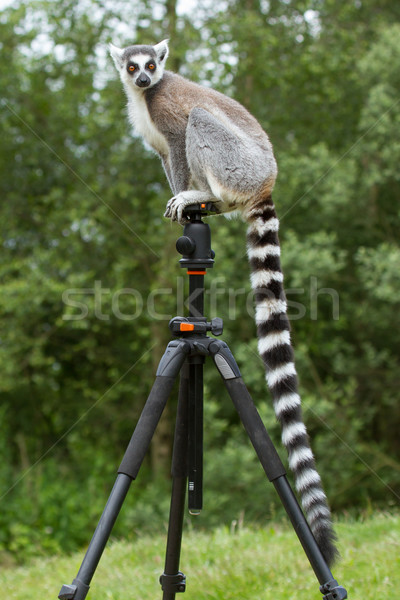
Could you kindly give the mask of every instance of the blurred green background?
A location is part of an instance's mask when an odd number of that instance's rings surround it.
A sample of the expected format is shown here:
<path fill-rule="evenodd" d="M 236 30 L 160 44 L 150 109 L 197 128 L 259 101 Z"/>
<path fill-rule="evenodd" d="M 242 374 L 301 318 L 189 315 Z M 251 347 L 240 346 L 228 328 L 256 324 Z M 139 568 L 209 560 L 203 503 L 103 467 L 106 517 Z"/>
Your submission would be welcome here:
<path fill-rule="evenodd" d="M 115 477 L 115 473 L 153 381 L 156 365 L 169 339 L 168 319 L 183 312 L 185 276 L 180 268 L 174 242 L 182 230 L 162 217 L 170 193 L 160 162 L 130 131 L 126 116 L 125 98 L 106 44 L 156 43 L 170 37 L 169 68 L 238 99 L 261 121 L 274 146 L 280 172 L 273 197 L 281 220 L 282 255 L 305 418 L 329 499 L 335 513 L 395 510 L 400 498 L 399 286 L 400 108 L 400 5 L 389 0 L 341 2 L 337 0 L 152 1 L 86 0 L 32 1 L 0 3 L 0 109 L 2 129 L 0 140 L 0 560 L 24 561 L 35 554 L 74 550 L 89 541 Z M 213 367 L 206 369 L 205 508 L 194 527 L 278 519 L 282 508 L 268 483 Z M 279 445 L 279 433 L 257 352 L 245 244 L 245 223 L 210 218 L 217 264 L 208 274 L 207 317 L 224 317 L 224 337 L 235 354 L 245 380 L 275 442 Z M 169 468 L 176 400 L 173 396 L 116 526 L 115 536 L 129 538 L 164 528 L 168 515 L 170 479 Z"/>

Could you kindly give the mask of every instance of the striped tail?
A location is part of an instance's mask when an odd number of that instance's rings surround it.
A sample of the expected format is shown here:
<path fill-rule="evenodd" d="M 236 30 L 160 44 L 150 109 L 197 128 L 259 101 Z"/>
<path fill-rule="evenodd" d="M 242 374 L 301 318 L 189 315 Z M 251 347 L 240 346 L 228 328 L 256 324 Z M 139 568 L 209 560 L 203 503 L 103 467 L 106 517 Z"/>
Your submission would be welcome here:
<path fill-rule="evenodd" d="M 332 564 L 338 554 L 334 542 L 336 538 L 332 528 L 330 512 L 310 446 L 306 429 L 302 418 L 301 401 L 298 392 L 298 383 L 290 337 L 290 327 L 287 315 L 287 305 L 283 285 L 283 276 L 280 264 L 280 250 L 278 234 L 279 225 L 271 195 L 261 203 L 250 210 L 246 216 L 249 225 L 247 237 L 252 289 L 255 293 L 258 348 L 266 369 L 266 379 L 272 394 L 275 413 L 281 425 L 282 433 L 282 441 L 288 452 L 290 469 L 294 473 L 295 485 L 308 521 L 315 538 L 328 565 Z"/>

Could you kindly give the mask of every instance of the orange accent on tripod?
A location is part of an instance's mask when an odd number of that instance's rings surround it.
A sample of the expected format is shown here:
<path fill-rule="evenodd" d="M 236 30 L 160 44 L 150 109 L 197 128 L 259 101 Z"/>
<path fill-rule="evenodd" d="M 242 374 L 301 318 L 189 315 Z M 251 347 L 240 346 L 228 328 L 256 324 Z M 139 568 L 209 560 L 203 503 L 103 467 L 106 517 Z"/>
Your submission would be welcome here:
<path fill-rule="evenodd" d="M 195 326 L 193 325 L 195 324 L 187 323 L 182 322 L 181 324 L 180 322 L 180 331 L 194 331 Z"/>

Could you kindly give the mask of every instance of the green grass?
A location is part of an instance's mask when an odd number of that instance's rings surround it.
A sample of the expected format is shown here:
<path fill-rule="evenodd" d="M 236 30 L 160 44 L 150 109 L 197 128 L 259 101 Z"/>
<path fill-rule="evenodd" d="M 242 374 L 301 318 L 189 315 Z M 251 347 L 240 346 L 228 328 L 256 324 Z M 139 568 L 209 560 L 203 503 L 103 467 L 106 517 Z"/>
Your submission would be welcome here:
<path fill-rule="evenodd" d="M 266 528 L 243 528 L 234 532 L 222 528 L 206 533 L 191 531 L 184 533 L 181 567 L 187 578 L 187 589 L 181 600 L 201 599 L 230 600 L 276 600 L 285 599 L 308 600 L 322 598 L 317 581 L 295 535 L 289 527 L 269 524 Z M 340 522 L 336 525 L 342 559 L 333 569 L 334 577 L 348 589 L 349 598 L 367 600 L 396 598 L 400 587 L 400 517 L 380 514 L 375 514 L 366 520 Z M 153 600 L 163 596 L 157 579 L 164 569 L 165 534 L 158 537 L 143 537 L 132 543 L 115 541 L 107 547 L 92 582 L 88 600 Z M 70 583 L 75 576 L 83 557 L 83 552 L 69 557 L 58 556 L 46 559 L 37 559 L 27 566 L 4 568 L 0 574 L 1 594 L 9 600 L 55 600 L 63 583 Z"/>

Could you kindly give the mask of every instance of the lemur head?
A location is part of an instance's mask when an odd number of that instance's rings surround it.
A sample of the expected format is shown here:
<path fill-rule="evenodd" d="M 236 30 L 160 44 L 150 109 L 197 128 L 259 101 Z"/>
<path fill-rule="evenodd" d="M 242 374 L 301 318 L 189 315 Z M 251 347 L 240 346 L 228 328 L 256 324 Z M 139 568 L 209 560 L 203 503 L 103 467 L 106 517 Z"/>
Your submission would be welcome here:
<path fill-rule="evenodd" d="M 154 46 L 148 45 L 136 45 L 130 46 L 124 49 L 120 49 L 112 44 L 109 45 L 110 52 L 123 84 L 129 88 L 137 91 L 146 89 L 155 85 L 162 78 L 168 53 L 168 40 L 164 40 Z"/>

